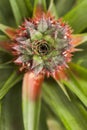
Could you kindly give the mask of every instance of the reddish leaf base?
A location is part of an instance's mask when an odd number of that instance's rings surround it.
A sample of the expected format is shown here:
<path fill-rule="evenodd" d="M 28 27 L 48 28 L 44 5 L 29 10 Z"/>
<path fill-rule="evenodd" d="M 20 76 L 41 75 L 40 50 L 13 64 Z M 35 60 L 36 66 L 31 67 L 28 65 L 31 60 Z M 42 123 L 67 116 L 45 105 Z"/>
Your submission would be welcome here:
<path fill-rule="evenodd" d="M 83 36 L 78 35 L 76 36 L 72 35 L 72 40 L 71 45 L 72 43 L 74 47 L 78 46 L 83 40 L 84 39 Z"/>
<path fill-rule="evenodd" d="M 44 75 L 42 74 L 35 75 L 33 72 L 28 72 L 24 75 L 23 84 L 23 96 L 28 96 L 26 97 L 30 100 L 34 100 L 33 101 L 37 100 L 40 95 L 41 90 L 41 86 L 43 82 L 44 78 Z"/>
<path fill-rule="evenodd" d="M 10 46 L 10 42 L 8 41 L 0 41 L 0 48 L 2 48 L 9 52 L 10 50 L 11 52 Z"/>
<path fill-rule="evenodd" d="M 12 28 L 8 27 L 10 28 L 5 29 L 5 31 L 9 38 L 14 39 L 16 35 L 16 30 Z"/>
<path fill-rule="evenodd" d="M 63 69 L 59 71 L 54 71 L 52 75 L 52 76 L 55 80 L 59 80 L 59 81 L 63 79 L 63 80 L 67 80 L 68 78 L 67 74 L 66 73 L 65 69 Z"/>

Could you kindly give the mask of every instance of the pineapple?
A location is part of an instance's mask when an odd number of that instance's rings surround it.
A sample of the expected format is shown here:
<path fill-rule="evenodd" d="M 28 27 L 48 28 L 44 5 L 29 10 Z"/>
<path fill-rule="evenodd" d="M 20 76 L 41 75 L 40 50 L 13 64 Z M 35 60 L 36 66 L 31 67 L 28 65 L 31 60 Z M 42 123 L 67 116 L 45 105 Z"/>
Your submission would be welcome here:
<path fill-rule="evenodd" d="M 0 66 L 0 130 L 63 130 L 86 130 L 87 128 L 86 119 L 87 121 L 87 109 L 86 111 L 87 103 L 87 67 L 85 57 L 86 59 L 86 48 L 87 36 L 86 32 L 87 24 L 86 8 L 87 4 L 86 0 L 82 1 L 78 0 L 65 1 L 57 0 L 20 0 L 22 1 L 16 0 L 4 0 L 0 2 Z"/>

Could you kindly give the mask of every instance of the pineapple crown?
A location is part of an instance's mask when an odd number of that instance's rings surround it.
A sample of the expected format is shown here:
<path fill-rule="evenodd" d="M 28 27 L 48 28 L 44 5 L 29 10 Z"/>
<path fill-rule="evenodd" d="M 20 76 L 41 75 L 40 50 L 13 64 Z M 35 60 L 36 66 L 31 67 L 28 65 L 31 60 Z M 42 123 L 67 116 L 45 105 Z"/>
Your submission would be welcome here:
<path fill-rule="evenodd" d="M 70 29 L 69 25 L 64 22 L 61 21 L 63 20 L 57 20 L 49 14 L 44 14 L 44 12 L 41 16 L 32 18 L 33 19 L 26 19 L 24 23 L 20 27 L 17 31 L 16 37 L 15 37 L 13 41 L 14 43 L 12 47 L 12 50 L 15 56 L 15 58 L 14 62 L 20 66 L 20 70 L 31 71 L 32 71 L 36 74 L 42 73 L 49 74 L 50 74 L 57 70 L 64 68 L 71 59 L 72 54 L 70 53 L 73 51 L 73 47 L 71 43 L 72 39 L 71 34 L 72 34 L 72 30 Z"/>

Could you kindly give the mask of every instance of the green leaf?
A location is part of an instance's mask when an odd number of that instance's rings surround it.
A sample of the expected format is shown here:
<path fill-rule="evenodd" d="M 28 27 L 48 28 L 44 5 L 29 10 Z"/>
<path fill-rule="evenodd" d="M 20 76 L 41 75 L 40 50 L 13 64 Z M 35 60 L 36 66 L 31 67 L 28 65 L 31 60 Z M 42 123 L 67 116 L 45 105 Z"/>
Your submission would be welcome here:
<path fill-rule="evenodd" d="M 81 0 L 78 0 L 76 1 L 78 5 L 79 4 L 83 1 Z"/>
<path fill-rule="evenodd" d="M 2 105 L 2 101 L 0 99 L 0 122 L 1 124 L 2 119 L 1 118 L 1 110 L 2 106 L 1 105 Z M 0 124 L 0 129 L 1 129 L 1 125 Z"/>
<path fill-rule="evenodd" d="M 33 73 L 26 73 L 24 76 L 23 80 L 22 91 L 22 102 L 23 112 L 23 116 L 24 126 L 25 130 L 38 130 L 39 124 L 40 113 L 41 107 L 41 97 L 40 92 L 41 86 L 43 79 L 42 75 L 38 75 L 36 78 L 36 75 Z M 38 85 L 37 83 L 38 81 Z"/>
<path fill-rule="evenodd" d="M 55 15 L 56 20 L 58 18 L 58 14 L 54 3 L 54 0 L 50 0 L 50 6 L 49 4 L 48 12 L 50 12 L 54 17 Z"/>
<path fill-rule="evenodd" d="M 12 69 L 13 67 L 9 65 L 5 64 L 0 64 L 0 69 Z"/>
<path fill-rule="evenodd" d="M 4 33 L 10 38 L 12 39 L 14 37 L 15 33 L 15 29 L 12 28 L 8 26 L 1 24 L 0 25 L 0 30 Z"/>
<path fill-rule="evenodd" d="M 5 21 L 4 17 L 0 11 L 0 23 L 4 21 Z"/>
<path fill-rule="evenodd" d="M 41 107 L 40 118 L 39 122 L 40 120 L 39 126 L 39 130 L 49 130 L 47 124 L 48 112 L 46 109 L 46 107 L 43 101 L 41 99 Z"/>
<path fill-rule="evenodd" d="M 81 89 L 82 87 L 79 81 L 79 78 L 78 80 L 75 74 L 73 74 L 69 69 L 68 73 L 69 79 L 68 81 L 63 81 L 64 84 L 77 96 L 83 103 L 87 108 L 87 96 L 85 96 L 85 95 Z"/>
<path fill-rule="evenodd" d="M 24 120 L 25 130 L 31 130 L 29 129 L 34 130 L 38 130 L 38 124 L 40 111 L 40 107 L 41 101 L 40 100 L 32 102 L 27 100 L 28 101 L 22 100 L 23 102 L 23 108 L 24 112 L 23 110 L 23 115 L 24 119 L 23 117 Z M 38 122 L 37 120 L 38 117 Z"/>
<path fill-rule="evenodd" d="M 47 123 L 48 123 L 49 130 L 51 129 L 54 130 L 63 130 L 63 129 L 59 123 L 58 125 L 58 122 L 54 119 L 48 119 Z"/>
<path fill-rule="evenodd" d="M 72 70 L 72 71 L 76 76 L 77 77 L 81 79 L 83 79 L 87 81 L 87 69 L 79 65 L 74 63 L 70 63 L 69 65 L 71 70 Z"/>
<path fill-rule="evenodd" d="M 45 127 L 44 125 L 44 121 L 42 123 L 40 119 L 40 124 L 42 127 L 38 130 L 46 130 L 44 129 L 48 130 L 52 129 L 53 130 L 65 130 L 64 126 L 60 119 L 57 117 L 55 115 L 48 105 L 47 106 L 46 101 L 45 103 L 43 99 L 42 101 L 42 105 L 43 111 L 41 111 L 41 116 L 44 120 L 44 116 L 45 116 Z M 46 128 L 46 126 L 47 126 L 47 127 Z"/>
<path fill-rule="evenodd" d="M 21 105 L 22 107 L 21 96 L 21 89 L 20 85 L 21 87 L 21 82 L 17 84 L 12 88 L 10 90 L 6 95 L 1 102 L 2 102 L 1 113 L 1 118 L 0 125 L 1 129 L 0 130 L 24 130 L 23 121 L 22 113 L 22 109 Z"/>
<path fill-rule="evenodd" d="M 1 74 L 0 79 L 0 89 L 1 89 L 5 82 L 5 80 L 6 82 L 9 76 L 10 76 L 13 71 L 13 68 L 8 68 L 6 69 L 5 67 L 4 69 L 0 69 L 0 76 Z M 6 73 L 5 74 L 5 72 L 6 72 Z M 2 74 L 3 74 L 3 75 L 2 76 Z"/>
<path fill-rule="evenodd" d="M 74 47 L 78 46 L 83 43 L 87 41 L 87 33 L 84 33 L 80 34 L 75 34 L 71 35 L 74 36 L 72 38 L 72 42 L 74 46 Z"/>
<path fill-rule="evenodd" d="M 18 75 L 16 71 L 14 71 L 7 80 L 4 84 L 0 90 L 0 100 L 4 97 L 11 88 L 22 79 L 22 76 L 18 76 L 17 78 L 17 74 Z"/>
<path fill-rule="evenodd" d="M 6 0 L 2 0 L 4 1 L 0 1 L 0 23 L 1 23 L 11 26 L 15 26 L 14 18 L 12 14 L 11 6 L 10 5 L 9 0 L 8 1 Z M 4 8 L 5 7 L 7 8 Z"/>
<path fill-rule="evenodd" d="M 86 68 L 87 68 L 87 59 L 86 61 L 87 57 L 87 42 L 86 42 L 83 44 L 79 45 L 77 49 L 80 49 L 82 51 L 76 51 L 74 54 L 72 59 L 74 63 L 78 64 Z"/>
<path fill-rule="evenodd" d="M 4 35 L 0 35 L 0 52 L 1 51 L 9 53 L 8 52 L 6 49 L 1 46 L 3 43 L 3 42 L 7 41 L 6 42 L 8 41 L 8 37 Z"/>
<path fill-rule="evenodd" d="M 0 41 L 4 41 L 8 39 L 7 36 L 3 35 L 0 35 Z"/>
<path fill-rule="evenodd" d="M 73 102 L 68 100 L 63 93 L 56 84 L 55 84 L 51 82 L 49 83 L 45 83 L 43 86 L 43 98 L 46 103 L 50 108 L 56 116 L 57 117 L 59 117 L 63 123 L 66 129 L 67 130 L 75 130 L 73 129 L 79 130 L 83 130 L 87 129 L 86 121 L 83 114 L 79 109 Z M 75 101 L 78 103 L 78 100 Z M 86 113 L 87 113 L 85 109 L 84 109 Z"/>
<path fill-rule="evenodd" d="M 64 20 L 68 22 L 74 30 L 74 33 L 78 33 L 84 30 L 87 26 L 87 15 L 86 14 L 87 10 L 86 6 L 87 8 L 87 0 L 84 0 L 84 1 L 80 3 L 80 4 L 75 7 L 69 12 L 64 16 Z"/>
<path fill-rule="evenodd" d="M 40 6 L 40 8 L 44 11 L 46 11 L 46 0 L 34 0 L 34 5 L 33 9 L 34 7 L 33 12 L 33 17 L 38 9 L 38 6 Z M 38 15 L 40 13 L 39 11 Z"/>
<path fill-rule="evenodd" d="M 0 65 L 4 65 L 6 63 L 11 63 L 12 61 L 12 57 L 7 51 L 3 50 L 0 48 Z M 12 67 L 14 67 L 13 64 Z"/>
<path fill-rule="evenodd" d="M 22 16 L 22 18 L 24 18 L 28 17 L 29 13 L 29 11 L 27 9 L 25 2 L 25 0 L 21 0 L 21 3 L 20 0 L 15 0 L 19 9 L 20 12 Z"/>
<path fill-rule="evenodd" d="M 33 8 L 32 7 L 31 1 L 29 0 L 24 0 L 26 5 L 26 7 L 28 11 L 29 16 L 31 16 Z"/>
<path fill-rule="evenodd" d="M 11 71 L 14 67 L 14 64 L 13 66 L 12 61 L 8 61 L 4 63 L 0 63 L 0 69 L 5 69 L 9 68 Z"/>
<path fill-rule="evenodd" d="M 62 84 L 61 81 L 56 80 L 56 81 L 62 90 L 69 100 L 70 100 L 69 94 L 68 93 L 64 85 L 63 86 L 63 82 Z"/>
<path fill-rule="evenodd" d="M 79 88 L 87 98 L 87 69 L 84 68 L 79 65 L 72 63 L 68 65 L 70 66 L 70 68 L 75 76 L 76 76 L 78 83 L 79 81 L 80 87 L 81 88 Z"/>
<path fill-rule="evenodd" d="M 67 0 L 55 0 L 55 4 L 57 11 L 58 15 L 61 17 L 69 11 L 70 11 L 73 6 L 74 6 L 75 2 L 75 0 L 69 0 L 71 1 Z"/>
<path fill-rule="evenodd" d="M 23 19 L 22 14 L 20 10 L 16 0 L 9 0 L 11 5 L 12 9 L 15 19 L 17 25 L 21 25 L 20 24 L 22 21 L 22 17 Z"/>

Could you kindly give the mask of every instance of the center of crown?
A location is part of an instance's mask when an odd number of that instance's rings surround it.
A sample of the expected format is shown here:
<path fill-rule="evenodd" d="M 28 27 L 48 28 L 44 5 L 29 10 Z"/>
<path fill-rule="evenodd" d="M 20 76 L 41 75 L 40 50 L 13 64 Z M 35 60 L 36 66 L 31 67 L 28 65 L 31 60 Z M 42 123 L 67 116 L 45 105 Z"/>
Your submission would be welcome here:
<path fill-rule="evenodd" d="M 50 49 L 50 47 L 46 41 L 42 40 L 35 42 L 33 46 L 33 51 L 36 52 L 42 56 L 47 55 L 49 53 Z"/>

